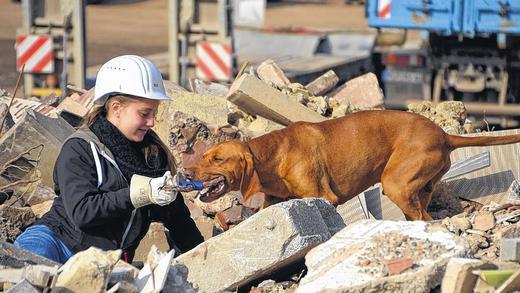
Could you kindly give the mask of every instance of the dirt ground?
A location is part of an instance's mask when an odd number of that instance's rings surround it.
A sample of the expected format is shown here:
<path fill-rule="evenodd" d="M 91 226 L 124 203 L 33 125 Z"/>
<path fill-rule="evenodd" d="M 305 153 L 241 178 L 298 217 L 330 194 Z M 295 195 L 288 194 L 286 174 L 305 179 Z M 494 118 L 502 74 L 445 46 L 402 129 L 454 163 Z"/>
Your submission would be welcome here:
<path fill-rule="evenodd" d="M 106 0 L 100 5 L 87 5 L 86 10 L 87 61 L 87 66 L 98 65 L 117 55 L 130 54 L 146 55 L 168 51 L 168 0 Z M 310 4 L 276 2 L 267 4 L 265 28 L 290 27 L 302 27 L 320 29 L 358 29 L 367 27 L 363 6 L 339 4 Z M 0 0 L 0 87 L 12 91 L 16 82 L 15 57 L 14 45 L 17 28 L 21 26 L 21 4 L 10 0 Z"/>

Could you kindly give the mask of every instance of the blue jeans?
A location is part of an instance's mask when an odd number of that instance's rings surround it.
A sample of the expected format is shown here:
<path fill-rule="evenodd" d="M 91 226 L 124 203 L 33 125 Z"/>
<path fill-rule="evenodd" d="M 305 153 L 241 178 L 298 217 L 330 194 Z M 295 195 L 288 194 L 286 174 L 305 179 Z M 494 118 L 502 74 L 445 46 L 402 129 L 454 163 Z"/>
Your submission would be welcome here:
<path fill-rule="evenodd" d="M 64 263 L 74 254 L 53 232 L 50 228 L 44 225 L 34 225 L 29 227 L 22 233 L 18 236 L 14 243 L 17 246 L 39 255 L 60 263 Z"/>

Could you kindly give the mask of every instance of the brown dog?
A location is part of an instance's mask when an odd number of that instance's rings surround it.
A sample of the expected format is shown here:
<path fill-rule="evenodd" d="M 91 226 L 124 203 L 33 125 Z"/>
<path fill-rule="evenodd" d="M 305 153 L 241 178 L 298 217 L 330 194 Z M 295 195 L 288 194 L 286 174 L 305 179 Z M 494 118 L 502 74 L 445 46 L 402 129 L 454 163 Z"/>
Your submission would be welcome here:
<path fill-rule="evenodd" d="M 193 179 L 210 182 L 211 187 L 199 196 L 202 201 L 209 202 L 232 190 L 240 190 L 245 200 L 258 191 L 282 199 L 316 197 L 325 198 L 335 205 L 343 203 L 380 181 L 385 194 L 401 209 L 408 219 L 417 220 L 432 220 L 427 210 L 433 188 L 450 167 L 450 152 L 459 147 L 507 144 L 520 142 L 520 135 L 493 137 L 466 137 L 449 135 L 430 120 L 420 115 L 401 111 L 385 111 L 365 111 L 318 123 L 297 122 L 282 130 L 274 131 L 246 142 L 234 141 L 223 142 L 212 147 L 203 155 L 203 159 L 187 170 Z"/>

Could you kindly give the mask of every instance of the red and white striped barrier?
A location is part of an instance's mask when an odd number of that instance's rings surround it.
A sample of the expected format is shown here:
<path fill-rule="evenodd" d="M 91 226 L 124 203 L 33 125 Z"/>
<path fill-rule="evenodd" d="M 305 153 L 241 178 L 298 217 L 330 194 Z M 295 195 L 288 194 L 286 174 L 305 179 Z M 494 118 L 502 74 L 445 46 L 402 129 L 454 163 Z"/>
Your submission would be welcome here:
<path fill-rule="evenodd" d="M 379 0 L 378 3 L 378 9 L 377 14 L 379 18 L 387 19 L 391 17 L 391 0 Z"/>
<path fill-rule="evenodd" d="M 224 44 L 205 42 L 198 42 L 196 48 L 196 76 L 199 78 L 210 81 L 231 81 L 232 77 L 232 51 L 230 45 Z"/>
<path fill-rule="evenodd" d="M 50 35 L 22 35 L 17 38 L 15 47 L 16 51 L 16 65 L 19 72 L 23 64 L 26 64 L 23 72 L 32 73 L 54 73 L 54 58 L 52 38 Z"/>

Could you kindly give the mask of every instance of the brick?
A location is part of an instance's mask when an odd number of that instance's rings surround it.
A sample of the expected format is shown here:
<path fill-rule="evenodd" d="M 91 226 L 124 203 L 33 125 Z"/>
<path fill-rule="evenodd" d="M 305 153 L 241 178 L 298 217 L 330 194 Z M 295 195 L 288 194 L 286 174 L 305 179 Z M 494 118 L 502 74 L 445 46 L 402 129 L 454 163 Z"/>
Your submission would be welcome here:
<path fill-rule="evenodd" d="M 333 89 L 337 84 L 339 82 L 339 78 L 338 77 L 333 70 L 330 70 L 325 73 L 310 83 L 305 86 L 309 93 L 313 95 L 314 96 L 321 96 L 326 93 Z"/>
<path fill-rule="evenodd" d="M 245 111 L 251 114 L 256 114 L 285 126 L 298 121 L 319 122 L 327 119 L 301 104 L 291 99 L 279 91 L 269 86 L 257 78 L 248 74 L 244 74 L 233 83 L 228 94 L 227 99 Z"/>
<path fill-rule="evenodd" d="M 395 258 L 397 259 L 393 259 L 385 261 L 385 264 L 389 275 L 395 275 L 399 274 L 404 271 L 413 266 L 413 259 L 409 258 Z"/>
<path fill-rule="evenodd" d="M 501 241 L 500 256 L 500 260 L 503 261 L 511 261 L 520 262 L 520 238 L 502 238 Z"/>
<path fill-rule="evenodd" d="M 228 209 L 217 213 L 215 217 L 219 224 L 224 230 L 228 230 L 230 228 L 229 225 L 237 224 L 241 222 L 249 217 L 253 214 L 252 210 L 248 208 L 241 205 L 237 205 L 232 207 Z"/>
<path fill-rule="evenodd" d="M 379 86 L 377 78 L 374 73 L 368 73 L 348 81 L 335 92 L 332 97 L 341 103 L 350 102 L 354 107 L 362 109 L 371 108 L 384 108 L 384 97 L 382 91 Z"/>
<path fill-rule="evenodd" d="M 268 84 L 272 84 L 279 88 L 282 88 L 288 85 L 290 82 L 281 69 L 273 60 L 269 59 L 263 62 L 258 66 L 257 71 L 259 78 L 263 81 Z"/>
<path fill-rule="evenodd" d="M 493 229 L 495 226 L 495 218 L 492 212 L 482 211 L 477 213 L 474 219 L 473 227 L 472 228 L 476 230 L 485 231 L 483 232 Z"/>

